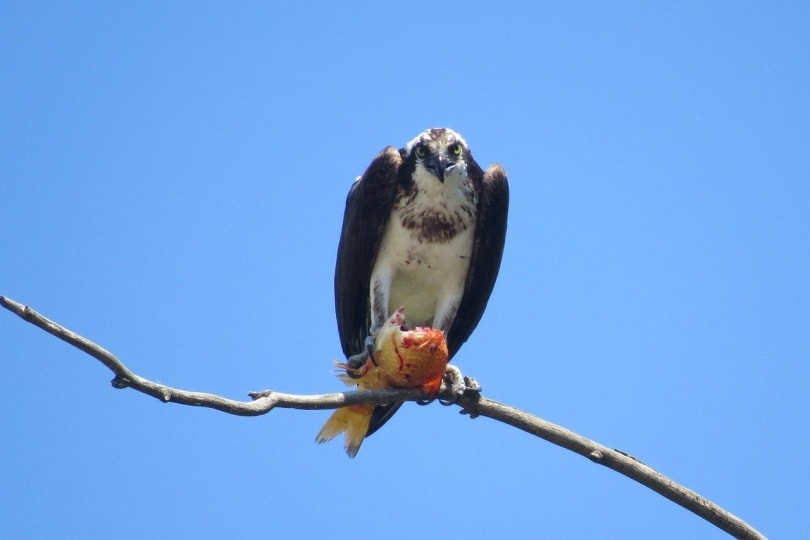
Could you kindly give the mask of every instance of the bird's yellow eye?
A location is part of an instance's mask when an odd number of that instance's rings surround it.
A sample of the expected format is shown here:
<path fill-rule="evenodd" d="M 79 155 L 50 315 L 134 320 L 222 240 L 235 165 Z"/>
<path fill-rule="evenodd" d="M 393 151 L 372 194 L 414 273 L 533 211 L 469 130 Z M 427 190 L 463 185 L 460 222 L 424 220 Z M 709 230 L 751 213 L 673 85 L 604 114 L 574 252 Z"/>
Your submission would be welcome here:
<path fill-rule="evenodd" d="M 452 154 L 452 155 L 457 157 L 461 155 L 462 151 L 461 145 L 457 143 L 456 143 L 451 146 L 450 150 Z"/>
<path fill-rule="evenodd" d="M 415 149 L 415 153 L 417 158 L 421 159 L 425 157 L 426 152 L 425 148 L 422 145 L 418 145 Z"/>

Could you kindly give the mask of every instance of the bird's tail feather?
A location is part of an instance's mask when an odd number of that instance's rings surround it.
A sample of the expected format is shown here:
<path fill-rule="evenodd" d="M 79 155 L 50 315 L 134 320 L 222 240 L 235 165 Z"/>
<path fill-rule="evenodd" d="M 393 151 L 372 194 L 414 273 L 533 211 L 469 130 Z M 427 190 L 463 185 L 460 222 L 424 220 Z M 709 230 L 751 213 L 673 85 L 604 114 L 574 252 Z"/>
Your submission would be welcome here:
<path fill-rule="evenodd" d="M 371 416 L 369 428 L 366 437 L 370 436 L 383 426 L 399 409 L 402 406 L 403 402 L 395 402 L 382 405 L 379 405 L 375 407 Z"/>

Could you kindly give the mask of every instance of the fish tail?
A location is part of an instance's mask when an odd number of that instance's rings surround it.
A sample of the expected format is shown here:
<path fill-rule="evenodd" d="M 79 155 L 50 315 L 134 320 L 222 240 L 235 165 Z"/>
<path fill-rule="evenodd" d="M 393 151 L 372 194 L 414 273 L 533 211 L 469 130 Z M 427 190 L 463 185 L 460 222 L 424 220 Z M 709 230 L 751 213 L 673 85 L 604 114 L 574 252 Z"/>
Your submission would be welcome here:
<path fill-rule="evenodd" d="M 368 430 L 374 406 L 370 405 L 356 405 L 338 409 L 331 415 L 316 437 L 316 442 L 323 443 L 332 439 L 341 433 L 345 433 L 344 438 L 344 445 L 346 453 L 352 458 L 356 456 Z"/>

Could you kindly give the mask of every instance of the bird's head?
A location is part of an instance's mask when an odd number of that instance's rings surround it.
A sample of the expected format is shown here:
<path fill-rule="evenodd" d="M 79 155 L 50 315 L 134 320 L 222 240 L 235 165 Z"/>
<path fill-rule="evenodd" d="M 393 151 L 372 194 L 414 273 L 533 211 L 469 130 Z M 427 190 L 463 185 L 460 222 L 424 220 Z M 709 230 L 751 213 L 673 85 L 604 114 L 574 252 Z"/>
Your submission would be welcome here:
<path fill-rule="evenodd" d="M 424 177 L 427 173 L 443 184 L 448 176 L 456 174 L 466 178 L 467 174 L 467 165 L 470 159 L 470 153 L 465 140 L 456 132 L 447 128 L 431 128 L 420 134 L 408 143 L 401 151 L 404 161 L 413 163 L 414 177 Z"/>

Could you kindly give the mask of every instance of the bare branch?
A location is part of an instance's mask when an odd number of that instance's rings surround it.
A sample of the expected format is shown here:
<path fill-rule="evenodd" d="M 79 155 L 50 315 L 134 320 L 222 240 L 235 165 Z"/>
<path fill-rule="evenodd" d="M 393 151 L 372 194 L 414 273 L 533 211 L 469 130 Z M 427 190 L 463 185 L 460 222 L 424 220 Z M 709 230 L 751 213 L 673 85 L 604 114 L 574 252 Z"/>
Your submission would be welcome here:
<path fill-rule="evenodd" d="M 395 401 L 412 401 L 426 398 L 423 393 L 416 389 L 387 389 L 345 392 L 316 395 L 294 395 L 267 390 L 258 392 L 248 392 L 253 401 L 242 401 L 230 399 L 214 394 L 182 390 L 160 384 L 135 374 L 114 355 L 106 349 L 76 333 L 48 319 L 29 307 L 0 295 L 0 305 L 15 313 L 23 319 L 70 344 L 97 359 L 115 374 L 111 384 L 116 388 L 131 388 L 156 398 L 164 402 L 211 408 L 239 416 L 256 416 L 266 414 L 275 407 L 313 410 L 322 409 L 331 409 L 364 403 L 379 404 Z"/>
<path fill-rule="evenodd" d="M 724 531 L 738 538 L 745 539 L 766 539 L 763 535 L 743 520 L 693 491 L 667 477 L 625 452 L 611 449 L 565 428 L 510 406 L 486 398 L 478 394 L 466 393 L 457 403 L 473 416 L 485 416 L 503 422 L 588 458 L 595 463 L 603 465 L 620 473 L 640 483 L 703 518 Z"/>
<path fill-rule="evenodd" d="M 268 390 L 248 393 L 253 401 L 238 401 L 207 393 L 186 391 L 162 385 L 136 375 L 111 353 L 102 347 L 46 318 L 32 309 L 0 295 L 0 304 L 30 323 L 63 340 L 97 359 L 115 374 L 112 383 L 115 388 L 132 388 L 166 402 L 212 408 L 231 414 L 243 416 L 255 416 L 264 414 L 275 408 L 316 409 L 331 409 L 364 403 L 371 404 L 419 400 L 425 397 L 421 391 L 413 389 L 394 389 L 355 391 L 316 395 L 293 395 Z M 764 536 L 744 521 L 693 491 L 673 481 L 625 452 L 608 448 L 562 427 L 515 408 L 486 398 L 474 391 L 467 391 L 456 403 L 472 418 L 484 416 L 507 424 L 586 457 L 592 461 L 614 470 L 642 484 L 701 517 L 722 530 L 738 538 L 762 540 Z M 443 387 L 438 397 L 451 400 L 453 396 L 448 388 Z"/>

